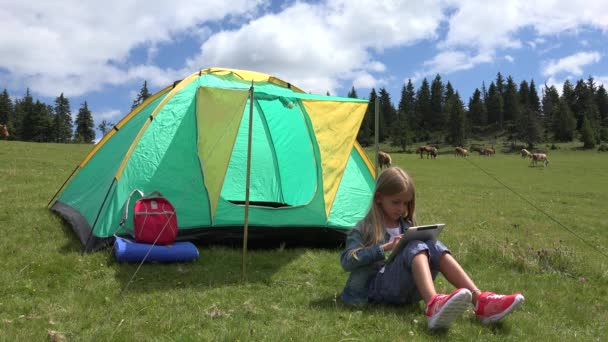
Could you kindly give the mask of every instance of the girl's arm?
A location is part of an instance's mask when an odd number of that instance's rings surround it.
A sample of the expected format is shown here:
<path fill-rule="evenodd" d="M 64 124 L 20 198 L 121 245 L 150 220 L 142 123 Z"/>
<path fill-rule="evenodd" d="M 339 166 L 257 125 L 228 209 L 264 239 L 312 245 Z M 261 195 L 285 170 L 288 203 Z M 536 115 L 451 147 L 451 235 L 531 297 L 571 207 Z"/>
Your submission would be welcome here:
<path fill-rule="evenodd" d="M 353 229 L 349 234 L 347 238 L 345 250 L 341 253 L 341 264 L 344 270 L 349 272 L 363 266 L 366 266 L 385 259 L 384 249 L 381 244 L 364 247 L 363 245 L 361 233 L 358 229 Z"/>

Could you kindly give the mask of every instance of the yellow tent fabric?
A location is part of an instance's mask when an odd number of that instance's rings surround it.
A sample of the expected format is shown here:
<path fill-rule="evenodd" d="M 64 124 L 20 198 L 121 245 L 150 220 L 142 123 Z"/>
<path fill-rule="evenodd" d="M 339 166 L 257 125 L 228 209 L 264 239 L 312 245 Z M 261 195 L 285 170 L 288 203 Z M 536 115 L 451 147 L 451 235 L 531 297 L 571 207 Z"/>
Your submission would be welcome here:
<path fill-rule="evenodd" d="M 356 103 L 308 100 L 301 100 L 311 120 L 314 132 L 319 146 L 323 173 L 323 186 L 326 214 L 328 218 L 345 168 L 367 107 L 367 103 Z M 327 113 L 333 113 L 329 117 Z"/>
<path fill-rule="evenodd" d="M 198 138 L 197 146 L 199 158 L 204 177 L 204 182 L 208 192 L 211 209 L 211 220 L 214 217 L 227 168 L 229 163 L 235 141 L 249 95 L 249 91 L 245 90 L 224 89 L 205 87 L 197 88 L 196 107 Z"/>
<path fill-rule="evenodd" d="M 231 73 L 239 77 L 244 80 L 252 81 L 257 82 L 268 82 L 276 84 L 285 87 L 287 87 L 294 91 L 301 93 L 305 93 L 304 91 L 297 87 L 289 83 L 275 77 L 262 73 L 253 71 L 236 69 L 216 68 L 209 68 L 201 71 L 203 73 L 215 74 L 220 75 L 225 75 Z"/>

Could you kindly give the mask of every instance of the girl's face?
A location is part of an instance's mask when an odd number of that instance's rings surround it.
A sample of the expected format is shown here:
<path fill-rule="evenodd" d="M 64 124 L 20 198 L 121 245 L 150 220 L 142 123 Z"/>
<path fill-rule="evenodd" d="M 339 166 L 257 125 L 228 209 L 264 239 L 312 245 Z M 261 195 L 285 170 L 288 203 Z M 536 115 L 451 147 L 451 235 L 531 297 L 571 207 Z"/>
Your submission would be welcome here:
<path fill-rule="evenodd" d="M 392 228 L 399 226 L 399 219 L 407 214 L 408 209 L 408 205 L 411 200 L 411 195 L 406 192 L 396 194 L 392 195 L 385 195 L 377 193 L 376 201 L 380 206 L 383 212 L 386 225 Z"/>

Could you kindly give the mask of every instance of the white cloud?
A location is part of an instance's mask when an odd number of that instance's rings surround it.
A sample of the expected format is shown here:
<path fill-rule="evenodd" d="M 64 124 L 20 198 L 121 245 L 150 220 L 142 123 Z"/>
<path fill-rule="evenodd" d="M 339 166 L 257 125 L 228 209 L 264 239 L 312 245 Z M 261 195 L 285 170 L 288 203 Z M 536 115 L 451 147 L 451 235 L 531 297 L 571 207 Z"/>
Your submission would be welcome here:
<path fill-rule="evenodd" d="M 109 110 L 105 110 L 100 113 L 94 113 L 96 119 L 101 120 L 107 120 L 115 124 L 123 117 L 125 113 L 121 113 L 121 111 L 117 109 L 107 109 Z"/>
<path fill-rule="evenodd" d="M 547 41 L 545 37 L 566 32 L 575 32 L 583 28 L 592 28 L 599 29 L 604 32 L 608 32 L 608 8 L 604 0 L 591 0 L 585 1 L 584 5 L 579 2 L 568 0 L 538 1 L 520 0 L 494 1 L 472 0 L 449 0 L 445 3 L 454 13 L 448 17 L 448 31 L 446 37 L 438 44 L 439 54 L 429 61 L 430 64 L 446 52 L 462 49 L 476 50 L 479 55 L 496 56 L 498 50 L 518 49 L 524 46 L 519 37 L 523 29 L 531 31 L 536 37 L 531 40 L 526 39 L 526 44 L 534 49 Z M 452 71 L 463 70 L 463 63 L 457 63 Z M 479 63 L 473 63 L 473 67 Z"/>
<path fill-rule="evenodd" d="M 550 60 L 544 64 L 546 64 L 542 71 L 543 76 L 553 76 L 562 73 L 567 73 L 572 75 L 579 76 L 583 73 L 582 67 L 586 65 L 600 62 L 601 56 L 599 52 L 591 51 L 593 52 L 581 52 L 556 60 Z"/>
<path fill-rule="evenodd" d="M 494 57 L 488 53 L 480 53 L 472 56 L 470 52 L 466 52 L 454 50 L 449 50 L 438 53 L 434 58 L 423 63 L 423 70 L 418 71 L 411 77 L 414 82 L 423 78 L 424 77 L 434 77 L 437 73 L 444 75 L 459 71 L 471 69 L 477 65 L 483 63 L 489 63 Z"/>
<path fill-rule="evenodd" d="M 602 85 L 604 85 L 604 89 L 608 87 L 608 75 L 602 75 L 600 76 L 595 76 L 594 79 L 596 83 L 597 86 Z"/>
<path fill-rule="evenodd" d="M 387 49 L 410 46 L 423 41 L 438 49 L 436 55 L 423 63 L 417 75 L 452 72 L 472 69 L 480 64 L 493 62 L 496 56 L 513 56 L 503 51 L 528 46 L 539 50 L 547 45 L 547 37 L 590 28 L 608 32 L 608 7 L 603 0 L 588 0 L 583 4 L 569 0 L 538 1 L 520 0 L 491 1 L 473 0 L 383 1 L 364 0 L 288 1 L 277 7 L 269 0 L 246 0 L 194 2 L 185 0 L 167 1 L 151 0 L 142 5 L 133 1 L 110 0 L 99 2 L 69 0 L 43 1 L 26 0 L 14 1 L 0 0 L 0 82 L 17 89 L 29 87 L 38 95 L 55 96 L 62 92 L 67 96 L 74 96 L 146 78 L 151 86 L 164 86 L 202 67 L 223 66 L 263 71 L 290 81 L 308 91 L 323 93 L 352 84 L 376 87 L 387 82 L 387 64 L 379 59 Z M 167 47 L 174 47 L 193 38 L 200 47 L 196 53 L 174 62 L 171 67 L 157 65 L 157 60 Z M 577 72 L 586 64 L 579 64 L 563 70 Z M 445 27 L 448 33 L 441 37 L 439 27 Z"/>
<path fill-rule="evenodd" d="M 425 62 L 424 65 L 429 67 L 429 69 L 436 73 L 445 73 L 469 69 L 473 67 L 473 64 L 469 55 L 463 52 L 459 51 L 445 51 L 439 53 L 431 60 Z"/>
<path fill-rule="evenodd" d="M 206 65 L 242 68 L 262 71 L 290 81 L 307 91 L 323 93 L 328 90 L 332 93 L 346 81 L 356 80 L 358 84 L 378 84 L 368 72 L 383 72 L 386 66 L 372 57 L 371 50 L 380 52 L 387 48 L 412 44 L 424 39 L 434 39 L 443 16 L 439 2 L 416 3 L 335 0 L 317 4 L 297 2 L 278 13 L 260 17 L 237 29 L 213 34 L 201 47 L 201 54 L 190 58 L 187 64 L 191 67 Z"/>
<path fill-rule="evenodd" d="M 510 55 L 505 55 L 504 58 L 508 61 L 512 63 L 514 62 L 514 58 Z"/>
<path fill-rule="evenodd" d="M 353 86 L 356 88 L 367 88 L 369 89 L 377 87 L 380 83 L 377 79 L 368 73 L 366 72 L 361 72 L 356 75 L 354 75 L 353 80 Z M 365 97 L 364 94 L 358 94 L 359 97 Z"/>
<path fill-rule="evenodd" d="M 265 0 L 207 1 L 194 3 L 185 0 L 169 1 L 148 1 L 143 5 L 132 1 L 110 0 L 103 2 L 68 0 L 46 2 L 24 0 L 20 1 L 2 1 L 0 13 L 0 67 L 8 71 L 5 81 L 10 84 L 28 85 L 34 91 L 46 96 L 55 96 L 62 91 L 66 96 L 77 95 L 100 89 L 108 84 L 120 84 L 129 80 L 128 70 L 130 54 L 138 47 L 169 42 L 181 33 L 196 29 L 198 24 L 243 15 L 253 10 Z"/>

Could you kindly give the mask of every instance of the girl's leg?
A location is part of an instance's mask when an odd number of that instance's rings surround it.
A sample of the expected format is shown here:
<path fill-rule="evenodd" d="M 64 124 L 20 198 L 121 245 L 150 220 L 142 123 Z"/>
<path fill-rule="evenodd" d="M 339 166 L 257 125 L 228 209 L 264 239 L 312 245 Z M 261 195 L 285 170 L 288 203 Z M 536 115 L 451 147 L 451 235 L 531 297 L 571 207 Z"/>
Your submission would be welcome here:
<path fill-rule="evenodd" d="M 411 268 L 415 283 L 418 291 L 427 305 L 429 302 L 436 293 L 430 268 L 429 263 L 429 258 L 427 252 L 421 252 L 415 256 L 412 260 Z"/>
<path fill-rule="evenodd" d="M 460 265 L 450 253 L 443 253 L 440 258 L 439 265 L 440 271 L 445 277 L 449 282 L 457 288 L 465 288 L 471 291 L 472 295 L 472 301 L 475 305 L 481 292 Z M 420 289 L 420 285 L 418 288 Z"/>

